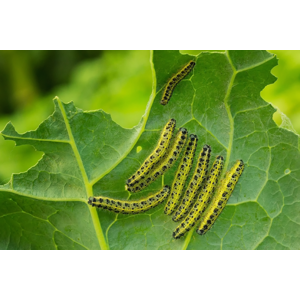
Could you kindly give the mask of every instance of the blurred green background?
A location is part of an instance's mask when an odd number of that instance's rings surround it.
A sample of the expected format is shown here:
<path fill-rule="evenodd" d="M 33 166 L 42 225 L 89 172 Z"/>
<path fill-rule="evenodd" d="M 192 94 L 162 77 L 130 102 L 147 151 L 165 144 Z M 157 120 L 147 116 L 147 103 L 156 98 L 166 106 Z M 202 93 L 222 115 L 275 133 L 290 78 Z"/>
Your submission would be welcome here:
<path fill-rule="evenodd" d="M 124 127 L 129 128 L 137 124 L 144 112 L 152 90 L 152 73 L 149 61 L 150 57 L 150 51 L 0 51 L 0 130 L 2 130 L 7 122 L 11 120 L 18 132 L 22 133 L 29 130 L 33 130 L 54 111 L 52 100 L 56 95 L 64 102 L 74 101 L 76 106 L 85 110 L 91 110 L 102 109 L 112 115 L 112 119 Z M 285 127 L 300 133 L 300 51 L 271 51 L 279 57 L 279 65 L 273 69 L 273 73 L 278 79 L 275 84 L 266 87 L 261 94 L 266 101 L 270 102 L 284 114 L 276 113 L 273 117 L 277 124 L 281 124 L 281 116 L 286 115 L 292 123 L 284 122 Z M 23 172 L 38 162 L 43 153 L 32 150 L 34 149 L 30 146 L 15 147 L 13 141 L 5 141 L 1 136 L 0 141 L 0 185 L 8 182 L 12 173 Z M 185 50 L 181 53 L 197 54 L 202 51 L 189 51 Z"/>

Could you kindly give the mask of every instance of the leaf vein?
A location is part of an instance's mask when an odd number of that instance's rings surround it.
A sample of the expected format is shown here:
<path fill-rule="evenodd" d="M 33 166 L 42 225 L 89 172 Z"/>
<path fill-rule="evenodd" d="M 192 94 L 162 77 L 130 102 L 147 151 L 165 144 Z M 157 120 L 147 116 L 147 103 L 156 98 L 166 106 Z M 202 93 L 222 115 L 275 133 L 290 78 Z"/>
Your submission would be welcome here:
<path fill-rule="evenodd" d="M 43 139 L 31 138 L 25 137 L 19 136 L 21 137 L 13 136 L 6 135 L 2 133 L 3 136 L 9 139 L 11 139 L 16 140 L 14 139 L 28 140 L 44 142 L 48 142 L 61 143 L 68 143 L 69 145 L 70 141 L 66 140 L 57 140 L 47 139 Z"/>

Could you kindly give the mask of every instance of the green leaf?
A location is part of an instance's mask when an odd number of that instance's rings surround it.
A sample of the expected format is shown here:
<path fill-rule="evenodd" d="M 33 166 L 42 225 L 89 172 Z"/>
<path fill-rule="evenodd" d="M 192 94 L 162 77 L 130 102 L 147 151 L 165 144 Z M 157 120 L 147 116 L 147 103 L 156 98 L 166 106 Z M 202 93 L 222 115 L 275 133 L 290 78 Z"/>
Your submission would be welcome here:
<path fill-rule="evenodd" d="M 300 169 L 299 136 L 289 130 L 277 127 L 272 118 L 275 109 L 260 97 L 261 90 L 276 80 L 271 71 L 277 63 L 276 57 L 265 51 L 202 52 L 195 57 L 196 65 L 192 73 L 178 84 L 168 105 L 164 107 L 159 104 L 163 87 L 172 74 L 192 58 L 187 55 L 183 55 L 178 51 L 155 51 L 151 58 L 153 70 L 153 90 L 146 112 L 139 125 L 131 129 L 125 129 L 113 122 L 110 116 L 102 110 L 86 112 L 76 108 L 72 103 L 64 104 L 58 98 L 54 99 L 55 112 L 40 125 L 38 129 L 19 135 L 10 122 L 1 133 L 5 139 L 15 141 L 16 145 L 30 144 L 37 150 L 45 153 L 41 160 L 25 173 L 13 174 L 11 181 L 0 188 L 0 249 L 300 249 Z M 198 153 L 202 145 L 208 142 L 212 147 L 213 158 L 222 154 L 226 160 L 223 174 L 238 159 L 243 159 L 246 164 L 245 170 L 227 206 L 210 231 L 204 236 L 197 235 L 194 230 L 179 240 L 174 240 L 171 235 L 177 224 L 164 214 L 162 205 L 143 214 L 130 216 L 95 209 L 87 205 L 87 198 L 92 195 L 105 195 L 116 198 L 137 199 L 155 192 L 163 185 L 172 183 L 176 165 L 163 178 L 152 184 L 144 191 L 132 195 L 124 189 L 125 181 L 139 166 L 152 150 L 163 126 L 171 118 L 176 118 L 178 127 L 186 127 L 190 133 L 196 133 L 199 138 Z"/>

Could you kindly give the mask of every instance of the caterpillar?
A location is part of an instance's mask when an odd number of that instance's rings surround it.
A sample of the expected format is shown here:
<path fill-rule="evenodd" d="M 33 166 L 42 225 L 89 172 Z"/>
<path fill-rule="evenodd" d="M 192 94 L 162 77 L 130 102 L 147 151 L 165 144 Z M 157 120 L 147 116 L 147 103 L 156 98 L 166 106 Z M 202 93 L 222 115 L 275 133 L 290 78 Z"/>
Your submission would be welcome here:
<path fill-rule="evenodd" d="M 131 190 L 127 187 L 132 187 L 142 182 L 149 173 L 154 167 L 166 154 L 171 141 L 176 124 L 176 120 L 170 119 L 167 123 L 163 129 L 157 145 L 153 151 L 146 159 L 141 166 L 126 182 L 125 190 Z"/>
<path fill-rule="evenodd" d="M 241 176 L 245 166 L 242 160 L 238 160 L 235 164 L 226 175 L 221 183 L 220 187 L 217 192 L 210 205 L 201 219 L 199 227 L 196 231 L 198 234 L 203 235 L 210 229 L 226 205 L 228 200 L 232 193 L 234 189 L 236 184 Z"/>
<path fill-rule="evenodd" d="M 164 201 L 168 196 L 170 192 L 170 187 L 166 185 L 160 191 L 155 194 L 143 199 L 135 201 L 129 201 L 119 200 L 108 198 L 102 196 L 98 197 L 89 197 L 88 204 L 92 205 L 92 206 L 124 214 L 136 214 L 144 212 L 156 206 Z"/>
<path fill-rule="evenodd" d="M 194 68 L 195 64 L 195 62 L 191 60 L 187 65 L 186 65 L 177 73 L 168 81 L 165 88 L 160 102 L 162 105 L 166 105 L 169 101 L 172 95 L 174 89 L 179 82 Z"/>
<path fill-rule="evenodd" d="M 210 145 L 204 145 L 199 155 L 197 165 L 195 170 L 189 183 L 182 200 L 180 205 L 176 211 L 172 219 L 176 222 L 185 217 L 190 210 L 193 204 L 193 202 L 198 192 L 201 185 L 208 173 L 208 168 L 210 159 L 211 149 Z"/>
<path fill-rule="evenodd" d="M 149 175 L 145 180 L 134 186 L 133 187 L 131 183 L 126 186 L 128 191 L 133 192 L 137 192 L 142 190 L 143 189 L 155 180 L 160 176 L 164 174 L 168 169 L 172 167 L 175 162 L 178 158 L 185 144 L 187 137 L 188 131 L 184 128 L 180 128 L 177 134 L 170 150 L 168 154 L 162 161 Z"/>
<path fill-rule="evenodd" d="M 170 195 L 164 210 L 165 214 L 169 215 L 173 213 L 177 206 L 181 197 L 184 186 L 190 171 L 192 167 L 194 155 L 197 147 L 197 143 L 198 139 L 196 135 L 191 134 L 185 148 L 185 152 L 180 162 L 179 166 L 175 175 L 175 178 L 172 185 Z"/>
<path fill-rule="evenodd" d="M 201 215 L 205 210 L 216 186 L 222 169 L 223 168 L 224 160 L 222 156 L 218 156 L 214 162 L 204 187 L 203 187 L 197 200 L 188 214 L 178 227 L 177 227 L 173 233 L 173 238 L 177 239 L 184 235 L 188 231 L 192 228 L 199 219 Z"/>

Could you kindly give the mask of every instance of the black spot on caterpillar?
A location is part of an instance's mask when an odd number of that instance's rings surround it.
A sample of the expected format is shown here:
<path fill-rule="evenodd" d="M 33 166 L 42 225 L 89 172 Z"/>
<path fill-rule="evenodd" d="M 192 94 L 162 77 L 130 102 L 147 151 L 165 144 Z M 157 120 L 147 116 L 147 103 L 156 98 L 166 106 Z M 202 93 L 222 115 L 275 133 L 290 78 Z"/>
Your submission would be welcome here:
<path fill-rule="evenodd" d="M 146 159 L 141 166 L 126 182 L 125 189 L 130 191 L 135 185 L 140 184 L 145 181 L 146 177 L 150 172 L 163 158 L 167 153 L 168 148 L 170 144 L 176 124 L 176 122 L 174 119 L 170 119 L 167 123 L 163 129 L 157 145 L 153 151 Z"/>
<path fill-rule="evenodd" d="M 211 151 L 211 147 L 208 145 L 204 145 L 199 155 L 197 164 L 194 172 L 186 190 L 180 205 L 176 211 L 172 219 L 176 222 L 185 217 L 190 210 L 194 202 L 194 200 L 208 172 L 209 163 Z"/>
<path fill-rule="evenodd" d="M 218 181 L 222 168 L 223 168 L 224 160 L 222 156 L 218 156 L 214 162 L 209 175 L 204 186 L 199 195 L 197 200 L 188 214 L 178 227 L 177 227 L 173 233 L 173 236 L 176 240 L 182 236 L 194 226 L 199 219 L 201 215 L 205 210 L 211 198 Z"/>
<path fill-rule="evenodd" d="M 230 197 L 234 189 L 236 184 L 241 176 L 245 166 L 242 160 L 238 160 L 235 164 L 226 175 L 222 181 L 220 186 L 217 192 L 210 205 L 201 219 L 199 227 L 196 232 L 201 235 L 204 235 L 212 226 L 226 205 L 228 200 Z"/>
<path fill-rule="evenodd" d="M 188 140 L 186 145 L 184 154 L 182 157 L 176 173 L 174 179 L 171 189 L 170 195 L 166 204 L 164 211 L 168 215 L 172 214 L 178 205 L 188 176 L 192 166 L 198 139 L 196 135 L 191 134 Z"/>
<path fill-rule="evenodd" d="M 124 214 L 136 214 L 144 212 L 156 206 L 164 201 L 168 196 L 170 192 L 170 186 L 164 186 L 162 190 L 161 190 L 155 194 L 143 199 L 136 201 L 127 201 L 108 198 L 103 196 L 97 197 L 89 197 L 88 204 L 92 205 L 92 206 Z"/>
<path fill-rule="evenodd" d="M 188 131 L 184 128 L 180 128 L 176 136 L 174 141 L 168 154 L 161 162 L 149 175 L 143 182 L 136 184 L 138 185 L 132 186 L 129 183 L 127 186 L 127 190 L 131 192 L 136 192 L 140 191 L 162 175 L 170 168 L 171 168 L 176 161 L 179 157 L 182 150 L 185 144 L 187 137 Z"/>
<path fill-rule="evenodd" d="M 193 61 L 191 61 L 186 65 L 177 73 L 170 79 L 166 85 L 165 89 L 163 93 L 162 98 L 160 102 L 162 105 L 166 105 L 170 99 L 172 95 L 174 89 L 177 84 L 194 68 L 195 64 L 195 62 Z"/>

